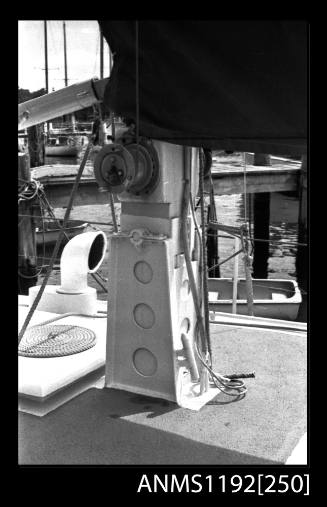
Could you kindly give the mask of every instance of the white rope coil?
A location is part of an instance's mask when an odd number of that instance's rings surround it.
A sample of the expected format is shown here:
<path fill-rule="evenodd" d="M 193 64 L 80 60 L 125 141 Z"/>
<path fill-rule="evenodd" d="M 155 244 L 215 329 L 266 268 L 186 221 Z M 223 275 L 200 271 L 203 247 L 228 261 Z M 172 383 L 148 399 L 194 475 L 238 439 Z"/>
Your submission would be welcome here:
<path fill-rule="evenodd" d="M 83 327 L 72 325 L 43 325 L 39 326 L 34 326 L 26 330 L 23 340 L 20 343 L 18 349 L 19 355 L 29 357 L 57 357 L 75 354 L 89 349 L 96 344 L 96 334 L 91 330 Z"/>

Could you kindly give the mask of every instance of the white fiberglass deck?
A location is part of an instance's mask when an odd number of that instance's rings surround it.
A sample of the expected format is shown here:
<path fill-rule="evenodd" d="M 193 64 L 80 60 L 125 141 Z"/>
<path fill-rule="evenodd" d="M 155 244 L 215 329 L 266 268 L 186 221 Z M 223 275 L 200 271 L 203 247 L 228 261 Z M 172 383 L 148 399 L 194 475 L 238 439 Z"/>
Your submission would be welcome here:
<path fill-rule="evenodd" d="M 61 389 L 61 402 L 58 398 L 60 393 L 48 399 L 50 404 L 45 411 L 40 410 L 42 404 L 34 402 L 34 409 L 22 408 L 19 417 L 19 464 L 169 464 L 215 464 L 258 465 L 284 463 L 305 464 L 306 400 L 307 375 L 306 370 L 306 335 L 303 324 L 293 323 L 301 327 L 296 331 L 244 326 L 252 318 L 229 315 L 221 316 L 225 323 L 211 324 L 211 335 L 214 371 L 224 374 L 255 370 L 257 378 L 245 380 L 248 390 L 245 398 L 238 400 L 231 399 L 225 395 L 219 395 L 198 412 L 180 408 L 175 403 L 103 387 L 103 379 L 94 378 L 87 384 L 84 378 L 72 385 L 81 387 L 72 393 L 72 386 Z M 256 325 L 260 326 L 266 319 L 255 318 Z M 233 318 L 237 319 L 237 326 L 229 323 Z M 39 406 L 39 413 L 35 409 L 35 405 Z"/>

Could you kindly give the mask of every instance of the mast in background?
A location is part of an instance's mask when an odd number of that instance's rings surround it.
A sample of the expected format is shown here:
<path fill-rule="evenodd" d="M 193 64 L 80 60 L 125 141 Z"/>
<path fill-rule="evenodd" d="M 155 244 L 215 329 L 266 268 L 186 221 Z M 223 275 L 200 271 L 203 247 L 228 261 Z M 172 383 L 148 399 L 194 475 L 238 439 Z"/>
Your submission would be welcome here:
<path fill-rule="evenodd" d="M 49 91 L 49 87 L 48 72 L 49 71 L 48 66 L 48 47 L 47 28 L 47 22 L 45 19 L 44 24 L 44 35 L 45 55 L 45 86 L 46 92 L 48 95 Z"/>
<path fill-rule="evenodd" d="M 46 94 L 50 93 L 49 92 L 49 77 L 48 56 L 48 45 L 47 26 L 47 22 L 48 21 L 44 20 L 44 38 L 45 58 L 45 86 Z M 46 134 L 48 137 L 49 133 L 49 122 L 45 122 L 46 128 Z"/>
<path fill-rule="evenodd" d="M 68 81 L 67 62 L 67 50 L 66 31 L 66 23 L 67 22 L 63 21 L 63 29 L 64 49 L 64 67 L 65 77 L 64 79 L 65 83 L 65 87 L 69 86 L 68 85 Z M 76 129 L 76 122 L 74 113 L 72 113 L 70 117 L 72 126 L 73 133 Z"/>
<path fill-rule="evenodd" d="M 67 67 L 67 54 L 66 35 L 66 24 L 64 20 L 63 23 L 63 27 L 64 45 L 64 60 L 65 78 L 65 85 L 67 88 L 68 84 Z"/>
<path fill-rule="evenodd" d="M 107 142 L 106 127 L 106 123 L 104 120 L 103 115 L 103 111 L 101 107 L 101 105 L 99 105 L 99 117 L 100 121 L 99 132 L 99 144 L 103 146 Z M 104 73 L 104 38 L 100 28 L 99 32 L 100 38 L 100 79 L 103 79 Z"/>

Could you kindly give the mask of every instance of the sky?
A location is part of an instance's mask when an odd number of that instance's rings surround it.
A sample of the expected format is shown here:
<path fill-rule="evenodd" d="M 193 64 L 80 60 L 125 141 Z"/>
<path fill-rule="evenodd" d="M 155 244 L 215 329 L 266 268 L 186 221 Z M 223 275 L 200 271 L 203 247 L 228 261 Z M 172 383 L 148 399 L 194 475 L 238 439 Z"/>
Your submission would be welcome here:
<path fill-rule="evenodd" d="M 66 20 L 66 26 L 67 64 L 68 84 L 70 84 L 100 76 L 100 37 L 98 21 L 93 20 Z M 18 24 L 18 87 L 35 91 L 45 87 L 44 20 L 20 20 Z M 49 92 L 60 89 L 64 87 L 64 59 L 63 20 L 47 20 L 49 83 Z M 109 48 L 104 40 L 104 77 L 109 76 Z"/>

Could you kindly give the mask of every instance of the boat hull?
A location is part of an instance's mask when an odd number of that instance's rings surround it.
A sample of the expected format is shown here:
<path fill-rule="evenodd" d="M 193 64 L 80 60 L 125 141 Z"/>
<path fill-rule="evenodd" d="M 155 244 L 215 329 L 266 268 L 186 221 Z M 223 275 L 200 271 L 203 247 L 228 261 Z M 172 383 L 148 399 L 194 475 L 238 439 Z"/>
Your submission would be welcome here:
<path fill-rule="evenodd" d="M 300 291 L 297 284 L 294 280 L 274 279 L 253 279 L 253 292 L 254 298 L 253 303 L 253 308 L 254 316 L 259 317 L 274 318 L 286 320 L 296 320 L 302 299 Z M 232 298 L 233 280 L 230 278 L 208 278 L 209 302 L 209 311 L 232 313 Z M 240 279 L 238 283 L 236 306 L 236 313 L 242 315 L 248 315 L 248 308 L 246 294 L 246 283 L 245 279 Z"/>
<path fill-rule="evenodd" d="M 57 240 L 59 235 L 60 230 L 57 225 L 53 221 L 49 222 L 45 221 L 45 229 L 43 230 L 39 228 L 36 231 L 36 242 L 37 246 L 48 245 L 54 244 Z M 67 237 L 64 236 L 62 245 L 68 241 L 67 236 L 69 240 L 75 236 L 79 234 L 84 232 L 88 224 L 81 221 L 74 221 L 67 224 L 65 230 Z M 64 220 L 60 220 L 61 226 Z"/>
<path fill-rule="evenodd" d="M 46 146 L 45 149 L 45 155 L 48 156 L 52 156 L 59 157 L 57 156 L 69 157 L 73 157 L 77 156 L 81 149 L 81 147 L 77 146 Z"/>

